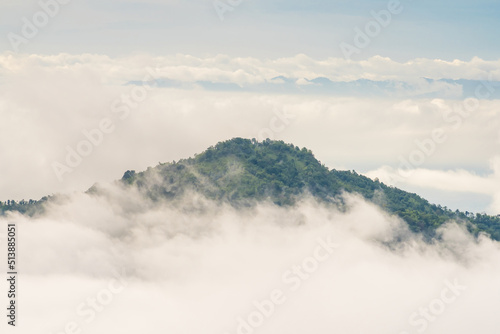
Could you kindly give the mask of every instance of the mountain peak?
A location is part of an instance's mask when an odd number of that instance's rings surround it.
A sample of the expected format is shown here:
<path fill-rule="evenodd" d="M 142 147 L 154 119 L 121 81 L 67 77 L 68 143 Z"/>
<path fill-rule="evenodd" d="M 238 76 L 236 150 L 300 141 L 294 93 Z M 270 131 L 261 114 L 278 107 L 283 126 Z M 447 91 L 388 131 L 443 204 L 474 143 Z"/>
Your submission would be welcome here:
<path fill-rule="evenodd" d="M 406 221 L 412 231 L 432 235 L 439 226 L 452 219 L 464 222 L 471 232 L 478 233 L 483 230 L 496 239 L 500 239 L 500 218 L 483 215 L 472 216 L 437 205 L 432 204 L 418 195 L 385 185 L 377 180 L 372 180 L 353 171 L 330 170 L 317 159 L 310 150 L 280 141 L 266 139 L 261 142 L 254 139 L 235 138 L 220 142 L 194 157 L 174 163 L 161 164 L 142 173 L 126 172 L 121 181 L 128 186 L 135 186 L 147 196 L 155 200 L 178 197 L 188 190 L 194 190 L 213 200 L 226 201 L 235 206 L 248 205 L 256 201 L 268 200 L 277 205 L 294 205 L 301 196 L 308 194 L 320 201 L 328 203 L 342 204 L 342 193 L 358 194 L 367 200 L 376 204 L 389 213 L 397 216 Z"/>

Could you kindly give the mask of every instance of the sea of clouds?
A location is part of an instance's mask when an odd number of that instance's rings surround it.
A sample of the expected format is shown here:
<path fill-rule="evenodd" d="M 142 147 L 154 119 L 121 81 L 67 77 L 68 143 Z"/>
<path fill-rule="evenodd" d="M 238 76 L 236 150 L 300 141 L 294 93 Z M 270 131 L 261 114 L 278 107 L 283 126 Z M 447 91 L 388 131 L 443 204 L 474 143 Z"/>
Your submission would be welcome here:
<path fill-rule="evenodd" d="M 301 333 L 499 333 L 496 310 L 500 307 L 500 254 L 498 244 L 483 236 L 475 239 L 453 221 L 440 229 L 441 243 L 427 243 L 408 232 L 406 224 L 356 197 L 347 197 L 351 209 L 344 213 L 306 198 L 293 207 L 284 208 L 265 203 L 244 210 L 206 200 L 196 193 L 160 206 L 116 186 L 106 186 L 106 196 L 83 194 L 94 182 L 108 182 L 120 178 L 125 170 L 143 170 L 158 163 L 191 157 L 217 142 L 235 137 L 258 138 L 264 135 L 310 149 L 329 168 L 362 170 L 370 177 L 405 188 L 416 186 L 443 191 L 435 202 L 443 205 L 450 195 L 480 194 L 490 213 L 499 213 L 498 188 L 499 100 L 480 100 L 476 108 L 464 115 L 463 101 L 444 98 L 331 97 L 326 95 L 251 92 L 252 85 L 270 82 L 278 75 L 297 79 L 297 85 L 321 75 L 335 81 L 367 79 L 414 82 L 420 77 L 483 80 L 498 75 L 499 63 L 475 58 L 470 61 L 415 60 L 401 63 L 380 56 L 357 62 L 338 59 L 315 60 L 303 55 L 269 60 L 221 56 L 201 58 L 184 55 L 158 57 L 139 55 L 117 58 L 100 55 L 0 55 L 0 159 L 0 196 L 0 200 L 37 198 L 59 192 L 66 193 L 46 208 L 45 214 L 30 218 L 15 214 L 0 218 L 0 224 L 17 223 L 19 250 L 19 332 L 48 334 L 93 333 L 204 333 L 208 334 Z M 172 88 L 158 87 L 154 84 L 156 76 L 185 82 L 206 81 L 238 85 L 243 91 L 209 91 L 196 85 Z M 401 166 L 401 157 L 409 161 L 438 128 L 444 131 L 447 139 L 436 144 L 420 165 Z M 70 150 L 85 152 L 83 141 L 91 143 L 90 151 L 59 178 L 53 163 L 66 164 Z M 417 93 L 434 88 L 416 84 Z M 143 80 L 143 85 L 125 85 L 133 80 Z M 462 199 L 461 209 L 467 210 L 470 202 Z M 5 279 L 0 285 L 1 291 L 8 291 Z M 2 245 L 7 229 L 0 229 Z"/>
<path fill-rule="evenodd" d="M 345 213 L 306 197 L 292 207 L 279 207 L 266 202 L 244 209 L 210 201 L 194 193 L 172 202 L 152 203 L 130 189 L 108 184 L 101 196 L 78 193 L 60 198 L 47 206 L 45 213 L 32 218 L 11 214 L 1 218 L 0 225 L 16 222 L 18 228 L 19 268 L 18 327 L 6 332 L 51 334 L 70 333 L 205 333 L 209 334 L 258 333 L 381 333 L 497 333 L 500 329 L 496 312 L 500 306 L 500 245 L 484 236 L 475 239 L 459 225 L 451 221 L 439 230 L 441 241 L 426 243 L 420 237 L 410 233 L 405 223 L 357 197 L 347 196 L 348 209 Z M 0 229 L 0 240 L 6 240 L 6 230 Z"/>

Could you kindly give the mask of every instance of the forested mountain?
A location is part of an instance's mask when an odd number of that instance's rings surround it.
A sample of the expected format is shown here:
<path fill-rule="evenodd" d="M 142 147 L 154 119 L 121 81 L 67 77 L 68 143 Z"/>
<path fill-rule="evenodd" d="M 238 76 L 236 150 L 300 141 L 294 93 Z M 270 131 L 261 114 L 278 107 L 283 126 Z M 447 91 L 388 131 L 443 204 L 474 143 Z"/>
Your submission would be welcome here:
<path fill-rule="evenodd" d="M 500 218 L 486 215 L 465 213 L 451 210 L 430 203 L 418 195 L 401 190 L 370 179 L 353 171 L 330 170 L 316 159 L 310 150 L 279 141 L 266 140 L 262 142 L 239 138 L 218 143 L 218 144 L 193 157 L 176 162 L 160 164 L 143 172 L 127 171 L 119 183 L 126 187 L 135 187 L 146 196 L 155 201 L 174 199 L 189 190 L 194 190 L 211 199 L 228 202 L 235 206 L 250 206 L 259 201 L 269 200 L 280 206 L 293 205 L 302 194 L 309 194 L 321 201 L 329 202 L 342 208 L 343 204 L 340 196 L 343 192 L 359 194 L 368 200 L 375 203 L 391 214 L 395 214 L 407 222 L 411 230 L 431 237 L 436 228 L 451 219 L 463 222 L 474 235 L 482 231 L 490 234 L 493 239 L 500 240 Z M 29 215 L 43 209 L 43 202 L 50 199 L 45 198 L 40 201 L 0 203 L 0 211 L 16 210 Z M 98 193 L 100 188 L 94 186 L 87 192 Z"/>

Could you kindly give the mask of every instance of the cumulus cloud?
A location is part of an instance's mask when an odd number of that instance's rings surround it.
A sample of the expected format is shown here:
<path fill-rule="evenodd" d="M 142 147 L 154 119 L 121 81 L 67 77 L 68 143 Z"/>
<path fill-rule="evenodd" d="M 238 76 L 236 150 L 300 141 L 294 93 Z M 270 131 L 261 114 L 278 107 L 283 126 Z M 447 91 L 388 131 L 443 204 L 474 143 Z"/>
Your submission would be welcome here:
<path fill-rule="evenodd" d="M 240 325 L 259 323 L 254 333 L 303 333 L 308 330 L 320 333 L 342 332 L 347 333 L 416 333 L 425 326 L 426 333 L 469 333 L 473 330 L 495 334 L 499 329 L 496 317 L 489 311 L 499 308 L 497 282 L 500 277 L 499 245 L 486 238 L 474 239 L 461 227 L 452 222 L 440 230 L 442 243 L 428 244 L 410 234 L 405 224 L 356 197 L 346 197 L 350 209 L 345 214 L 306 197 L 294 207 L 285 208 L 263 203 L 251 208 L 237 210 L 224 204 L 214 203 L 194 193 L 173 204 L 154 205 L 137 194 L 112 186 L 105 186 L 106 194 L 96 198 L 82 193 L 69 196 L 50 206 L 44 215 L 32 219 L 15 215 L 1 218 L 1 223 L 16 222 L 19 230 L 21 280 L 19 331 L 23 333 L 62 333 L 68 324 L 96 334 L 113 332 L 132 333 L 143 331 L 150 333 L 237 333 Z M 278 293 L 280 302 L 271 307 L 268 301 Z M 428 312 L 432 320 L 426 319 L 422 312 Z M 263 312 L 262 322 L 256 312 Z"/>

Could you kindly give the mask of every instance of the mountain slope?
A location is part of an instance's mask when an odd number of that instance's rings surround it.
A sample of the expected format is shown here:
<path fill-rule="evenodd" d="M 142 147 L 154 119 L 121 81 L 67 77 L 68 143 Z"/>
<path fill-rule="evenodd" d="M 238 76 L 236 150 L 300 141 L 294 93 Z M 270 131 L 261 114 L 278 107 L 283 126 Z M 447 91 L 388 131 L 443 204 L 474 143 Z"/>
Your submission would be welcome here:
<path fill-rule="evenodd" d="M 473 215 L 447 209 L 431 203 L 417 195 L 372 180 L 353 171 L 330 170 L 319 162 L 309 150 L 279 141 L 266 140 L 262 142 L 239 138 L 226 141 L 221 142 L 194 157 L 177 162 L 161 164 L 142 172 L 127 171 L 119 183 L 127 187 L 134 187 L 154 201 L 166 200 L 176 198 L 190 190 L 196 191 L 211 199 L 228 202 L 235 206 L 248 206 L 263 200 L 269 200 L 280 206 L 293 205 L 301 195 L 309 194 L 321 201 L 332 203 L 340 207 L 344 206 L 340 196 L 343 192 L 357 193 L 390 213 L 398 216 L 407 222 L 411 230 L 432 237 L 435 230 L 448 220 L 453 219 L 464 222 L 470 231 L 476 234 L 482 231 L 490 234 L 493 239 L 500 240 L 500 218 L 484 215 Z M 1 212 L 13 210 L 28 214 L 33 214 L 43 209 L 43 202 L 50 199 L 45 198 L 38 202 L 10 203 L 0 203 Z M 89 189 L 89 193 L 99 193 L 99 187 L 95 186 Z"/>
<path fill-rule="evenodd" d="M 495 240 L 500 240 L 500 218 L 484 215 L 472 215 L 450 210 L 431 203 L 417 195 L 372 180 L 353 171 L 330 170 L 319 162 L 309 150 L 279 141 L 267 140 L 263 142 L 238 138 L 216 144 L 195 157 L 169 164 L 162 164 L 141 173 L 127 171 L 121 181 L 126 184 L 136 186 L 148 196 L 154 199 L 179 196 L 187 189 L 193 189 L 212 199 L 228 201 L 234 205 L 245 205 L 253 201 L 268 199 L 279 205 L 292 205 L 301 194 L 308 193 L 322 201 L 339 202 L 338 195 L 344 192 L 361 194 L 364 198 L 377 204 L 387 211 L 400 217 L 408 223 L 412 231 L 432 235 L 434 230 L 450 219 L 460 220 L 468 224 L 469 230 L 476 234 L 481 231 L 488 232 Z M 152 179 L 156 179 L 154 183 L 147 182 Z"/>

